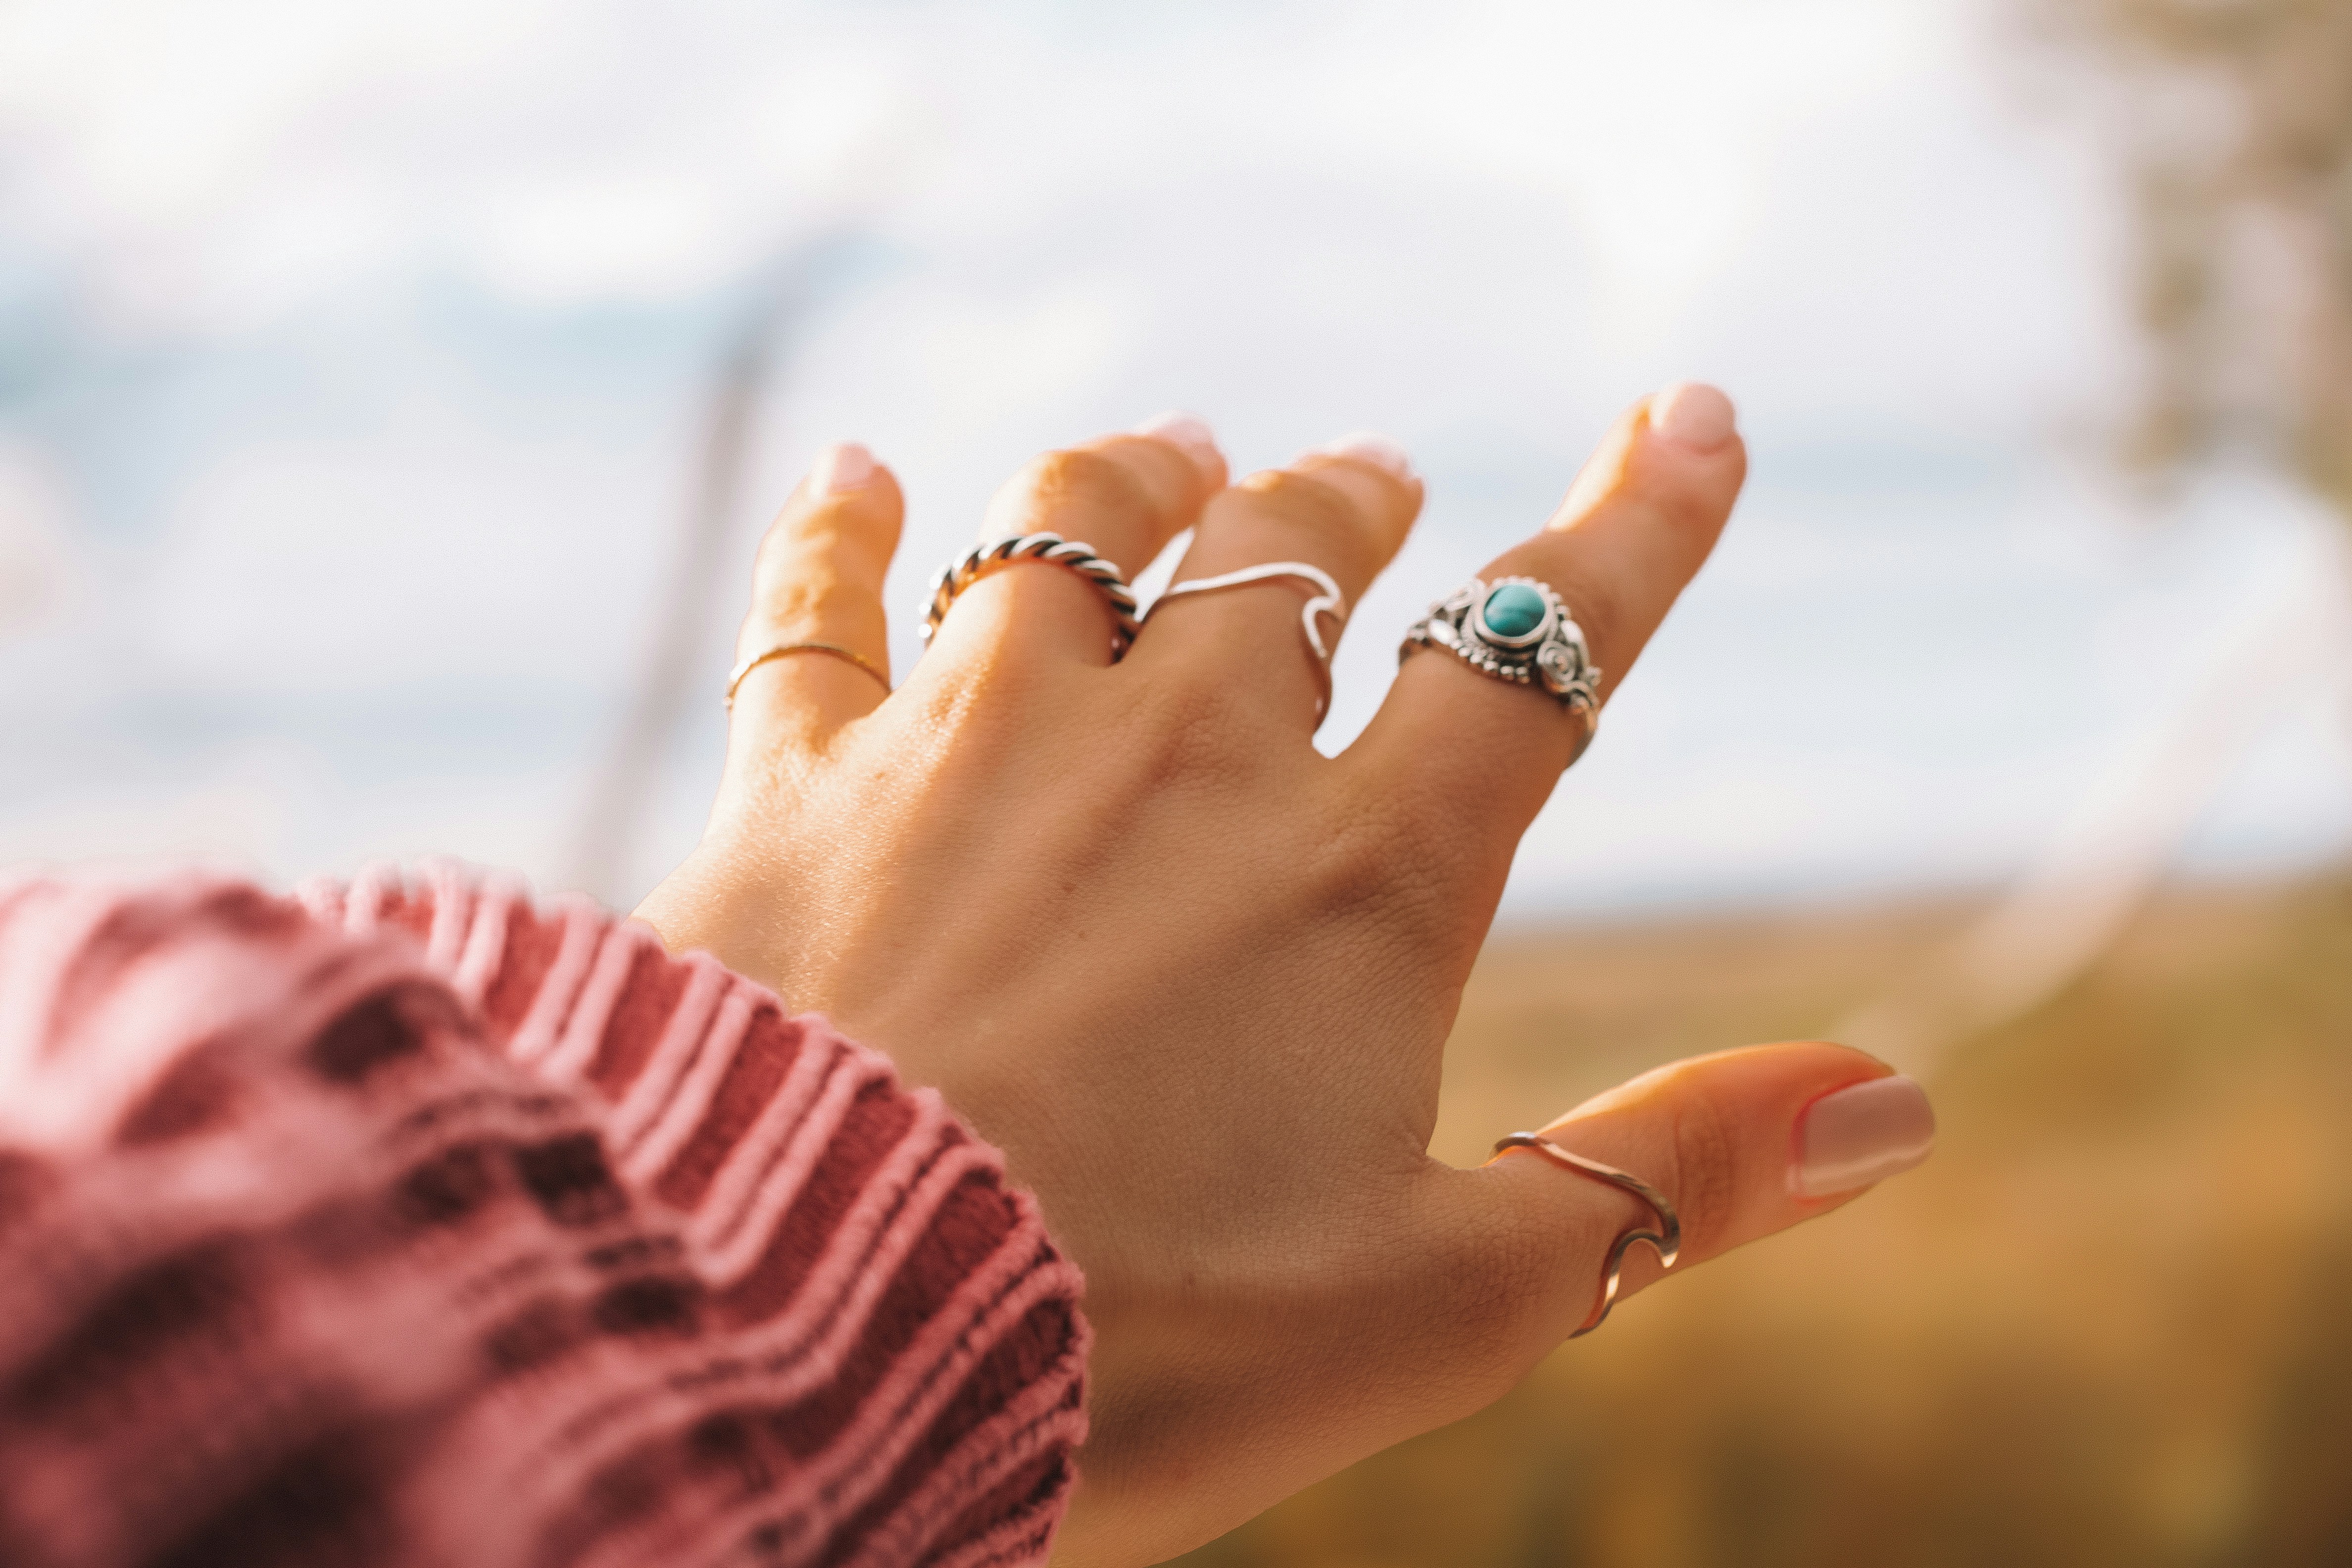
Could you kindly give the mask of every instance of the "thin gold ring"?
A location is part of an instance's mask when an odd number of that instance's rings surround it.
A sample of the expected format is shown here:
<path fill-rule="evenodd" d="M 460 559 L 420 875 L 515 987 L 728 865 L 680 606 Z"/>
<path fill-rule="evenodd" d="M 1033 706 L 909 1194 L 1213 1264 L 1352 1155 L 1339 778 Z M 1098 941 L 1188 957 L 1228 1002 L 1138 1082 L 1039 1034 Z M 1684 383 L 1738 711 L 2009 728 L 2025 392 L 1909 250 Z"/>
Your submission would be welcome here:
<path fill-rule="evenodd" d="M 1663 1268 L 1671 1269 L 1677 1260 L 1681 1241 L 1680 1221 L 1671 1203 L 1654 1187 L 1625 1172 L 1573 1152 L 1537 1134 L 1521 1131 L 1501 1138 L 1493 1148 L 1496 1157 L 1513 1148 L 1528 1148 L 1578 1173 L 1607 1182 L 1643 1201 L 1656 1215 L 1660 1227 L 1655 1231 L 1637 1226 L 1619 1236 L 1608 1252 L 1603 1279 L 1596 1306 L 1584 1323 L 1567 1337 L 1572 1339 L 1591 1332 L 1605 1321 L 1618 1296 L 1623 1256 L 1634 1242 L 1645 1242 L 1658 1254 Z"/>
<path fill-rule="evenodd" d="M 807 640 L 776 646 L 748 658 L 736 666 L 730 678 L 725 693 L 726 705 L 730 710 L 740 684 L 752 670 L 767 661 L 795 653 L 811 652 L 824 654 L 847 661 L 871 676 L 880 683 L 887 695 L 892 689 L 887 674 L 853 648 L 829 642 Z"/>

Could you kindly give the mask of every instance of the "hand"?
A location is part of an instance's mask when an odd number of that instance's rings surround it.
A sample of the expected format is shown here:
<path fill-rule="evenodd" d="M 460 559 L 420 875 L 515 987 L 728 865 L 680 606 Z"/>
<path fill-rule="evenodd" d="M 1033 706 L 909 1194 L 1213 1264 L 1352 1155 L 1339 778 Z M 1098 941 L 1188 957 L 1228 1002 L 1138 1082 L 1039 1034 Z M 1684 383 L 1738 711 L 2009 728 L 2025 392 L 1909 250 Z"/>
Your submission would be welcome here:
<path fill-rule="evenodd" d="M 961 595 L 927 654 L 895 694 L 847 659 L 805 653 L 761 663 L 740 688 L 719 798 L 703 844 L 640 910 L 675 949 L 701 948 L 888 1054 L 1001 1147 L 1089 1280 L 1092 1430 L 1058 1562 L 1157 1563 L 1365 1455 L 1484 1406 L 1589 1318 L 1612 1240 L 1649 1215 L 1632 1196 L 1525 1152 L 1464 1172 L 1429 1159 L 1443 1047 L 1519 839 L 1576 750 L 1581 721 L 1539 690 L 1504 685 L 1436 649 L 1409 658 L 1374 722 L 1336 759 L 1311 747 L 1318 684 L 1298 626 L 1305 585 L 1281 581 L 1171 602 L 1114 666 L 1109 616 L 1096 591 L 1066 570 L 1033 563 L 990 574 Z M 1654 1071 L 1551 1123 L 1549 1137 L 1661 1188 L 1684 1224 L 1683 1268 L 1822 1212 L 1924 1154 L 1931 1122 L 1916 1089 L 1876 1062 L 1836 1047 L 1801 1043 L 1730 1052 Z M 1039 458 L 994 500 L 988 535 L 1049 530 L 1090 543 L 1132 575 L 1182 529 L 1196 528 L 1179 581 L 1280 559 L 1319 563 L 1354 602 L 1404 540 L 1423 489 L 1394 449 L 1362 439 L 1227 485 L 1206 430 L 1178 422 Z M 1721 395 L 1687 385 L 1640 403 L 1619 421 L 1548 525 L 1483 574 L 1536 576 L 1566 596 L 1612 690 L 1712 547 L 1741 484 L 1746 457 Z M 886 658 L 880 588 L 903 514 L 898 487 L 857 447 L 837 447 L 793 495 L 762 544 L 742 652 L 814 639 Z M 1639 1247 L 1625 1267 L 1629 1293 L 1659 1274 Z"/>

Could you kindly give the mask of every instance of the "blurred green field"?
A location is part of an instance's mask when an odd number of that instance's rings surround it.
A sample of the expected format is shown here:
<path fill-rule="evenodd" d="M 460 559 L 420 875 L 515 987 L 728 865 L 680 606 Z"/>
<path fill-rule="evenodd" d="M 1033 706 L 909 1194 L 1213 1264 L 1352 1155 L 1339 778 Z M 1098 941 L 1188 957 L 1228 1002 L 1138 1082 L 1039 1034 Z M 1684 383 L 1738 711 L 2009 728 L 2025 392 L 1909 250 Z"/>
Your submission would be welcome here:
<path fill-rule="evenodd" d="M 2165 894 L 2094 971 L 2038 1013 L 1952 1049 L 1931 1076 L 1941 1134 L 1930 1163 L 1832 1216 L 1643 1294 L 1485 1414 L 1367 1460 L 1183 1560 L 1193 1568 L 1738 1568 L 2352 1564 L 2352 878 L 2282 886 L 2184 889 Z M 1818 1035 L 1967 915 L 1960 909 L 1921 907 L 1518 936 L 1489 945 L 1450 1047 L 1437 1152 L 1475 1162 L 1498 1132 L 1538 1121 L 1645 1065 L 1730 1044 Z"/>

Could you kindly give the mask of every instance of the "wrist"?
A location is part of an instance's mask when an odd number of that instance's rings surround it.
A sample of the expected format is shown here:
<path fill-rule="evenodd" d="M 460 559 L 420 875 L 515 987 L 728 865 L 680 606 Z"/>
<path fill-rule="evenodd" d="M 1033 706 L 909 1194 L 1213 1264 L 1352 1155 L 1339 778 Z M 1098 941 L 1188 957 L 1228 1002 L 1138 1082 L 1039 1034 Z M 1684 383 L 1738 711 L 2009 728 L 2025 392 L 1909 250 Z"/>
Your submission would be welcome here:
<path fill-rule="evenodd" d="M 633 918 L 652 928 L 666 948 L 676 956 L 694 952 L 707 952 L 733 972 L 783 994 L 771 964 L 762 962 L 755 937 L 756 922 L 749 917 L 752 903 L 720 868 L 699 849 L 647 894 L 633 912 Z"/>

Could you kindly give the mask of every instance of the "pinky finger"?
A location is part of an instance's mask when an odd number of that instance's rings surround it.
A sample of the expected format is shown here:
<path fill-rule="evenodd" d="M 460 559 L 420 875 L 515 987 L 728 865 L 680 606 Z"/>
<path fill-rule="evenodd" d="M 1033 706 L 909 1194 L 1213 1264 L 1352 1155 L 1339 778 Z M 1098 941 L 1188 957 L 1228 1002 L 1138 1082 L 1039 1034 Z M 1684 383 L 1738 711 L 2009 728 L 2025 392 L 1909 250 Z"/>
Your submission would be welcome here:
<path fill-rule="evenodd" d="M 758 551 L 751 605 L 738 637 L 736 673 L 730 693 L 730 744 L 821 746 L 842 726 L 877 709 L 891 689 L 882 584 L 899 536 L 905 504 L 896 479 L 862 445 L 844 443 L 825 448 L 772 522 Z"/>

